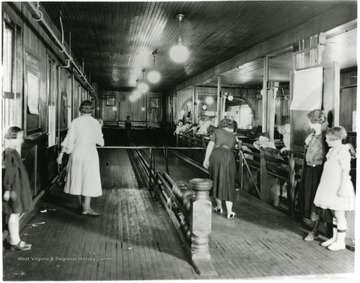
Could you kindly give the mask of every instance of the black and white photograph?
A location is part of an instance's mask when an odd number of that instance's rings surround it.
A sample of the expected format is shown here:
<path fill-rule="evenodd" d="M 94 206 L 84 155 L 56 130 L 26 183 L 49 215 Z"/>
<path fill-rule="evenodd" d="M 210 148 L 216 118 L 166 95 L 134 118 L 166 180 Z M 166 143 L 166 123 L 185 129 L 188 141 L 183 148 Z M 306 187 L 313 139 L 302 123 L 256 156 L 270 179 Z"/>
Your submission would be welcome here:
<path fill-rule="evenodd" d="M 145 281 L 201 280 L 206 281 L 331 281 L 353 282 L 360 279 L 359 259 L 355 244 L 359 234 L 359 199 L 357 195 L 357 64 L 358 60 L 357 29 L 358 0 L 200 0 L 49 1 L 1 1 L 1 62 L 2 240 L 1 281 Z"/>

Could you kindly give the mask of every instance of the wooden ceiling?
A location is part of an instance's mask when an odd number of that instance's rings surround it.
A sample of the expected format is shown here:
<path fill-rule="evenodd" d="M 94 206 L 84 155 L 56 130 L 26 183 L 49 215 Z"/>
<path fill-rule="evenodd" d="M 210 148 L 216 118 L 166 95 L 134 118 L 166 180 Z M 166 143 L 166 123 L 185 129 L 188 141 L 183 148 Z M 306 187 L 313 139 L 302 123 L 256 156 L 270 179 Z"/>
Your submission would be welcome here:
<path fill-rule="evenodd" d="M 40 6 L 45 9 L 56 26 L 60 29 L 59 16 L 61 12 L 65 38 L 71 33 L 71 51 L 80 63 L 84 59 L 85 72 L 92 82 L 97 82 L 100 90 L 124 90 L 134 87 L 137 80 L 142 80 L 144 68 L 145 74 L 153 68 L 153 51 L 157 50 L 156 68 L 162 75 L 161 81 L 156 85 L 152 85 L 151 90 L 165 92 L 179 84 L 219 64 L 264 41 L 298 26 L 322 13 L 339 5 L 351 5 L 355 10 L 357 6 L 356 1 L 226 1 L 134 2 L 40 2 Z M 262 83 L 262 61 L 258 60 L 224 74 L 224 83 L 231 85 Z M 169 57 L 169 49 L 177 42 L 179 34 L 179 23 L 175 15 L 180 13 L 184 14 L 182 25 L 182 42 L 190 49 L 190 57 L 184 64 L 175 64 Z M 290 55 L 289 53 L 278 60 L 272 59 L 273 73 L 283 76 Z M 215 81 L 208 81 L 203 85 L 211 85 Z"/>

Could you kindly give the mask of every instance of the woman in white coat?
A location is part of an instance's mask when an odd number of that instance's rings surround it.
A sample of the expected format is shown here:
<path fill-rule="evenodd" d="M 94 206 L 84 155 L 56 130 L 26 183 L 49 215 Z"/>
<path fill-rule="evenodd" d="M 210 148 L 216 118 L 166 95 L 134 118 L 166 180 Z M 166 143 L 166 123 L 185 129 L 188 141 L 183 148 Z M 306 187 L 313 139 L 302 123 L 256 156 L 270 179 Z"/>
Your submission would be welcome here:
<path fill-rule="evenodd" d="M 69 157 L 66 182 L 64 192 L 73 195 L 81 196 L 82 214 L 86 215 L 96 216 L 101 215 L 90 208 L 91 197 L 97 197 L 102 195 L 98 152 L 95 145 L 104 146 L 104 140 L 99 121 L 92 117 L 91 115 L 93 108 L 91 101 L 85 99 L 81 104 L 79 109 L 82 115 L 72 121 L 66 137 L 61 145 L 62 149 L 57 159 L 58 164 L 62 164 L 62 159 L 64 152 L 70 155 Z"/>

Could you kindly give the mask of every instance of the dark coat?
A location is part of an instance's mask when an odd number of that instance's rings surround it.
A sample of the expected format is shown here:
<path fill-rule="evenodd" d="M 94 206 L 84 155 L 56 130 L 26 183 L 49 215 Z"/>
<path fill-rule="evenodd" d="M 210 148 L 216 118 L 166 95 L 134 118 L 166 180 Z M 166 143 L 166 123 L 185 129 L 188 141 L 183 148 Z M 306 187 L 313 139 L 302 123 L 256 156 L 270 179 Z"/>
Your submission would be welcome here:
<path fill-rule="evenodd" d="M 3 201 L 3 212 L 7 214 L 27 212 L 33 210 L 32 198 L 32 194 L 29 181 L 28 175 L 25 167 L 22 162 L 21 158 L 17 151 L 13 149 L 5 149 L 3 153 L 3 160 L 5 168 L 3 176 L 3 193 L 6 191 L 10 191 L 10 198 L 7 202 Z"/>

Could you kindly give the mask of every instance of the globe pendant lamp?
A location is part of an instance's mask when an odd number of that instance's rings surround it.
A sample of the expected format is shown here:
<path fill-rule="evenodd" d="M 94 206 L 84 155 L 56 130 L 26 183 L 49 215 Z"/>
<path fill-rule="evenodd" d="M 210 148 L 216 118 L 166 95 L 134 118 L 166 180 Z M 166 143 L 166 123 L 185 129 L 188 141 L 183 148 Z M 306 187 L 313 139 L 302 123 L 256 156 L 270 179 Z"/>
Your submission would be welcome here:
<path fill-rule="evenodd" d="M 129 95 L 129 100 L 132 102 L 134 102 L 141 97 L 141 94 L 138 90 L 134 90 L 130 96 Z"/>
<path fill-rule="evenodd" d="M 149 88 L 148 84 L 145 81 L 144 76 L 145 70 L 142 70 L 143 74 L 143 79 L 138 85 L 138 91 L 143 94 L 148 92 Z"/>
<path fill-rule="evenodd" d="M 148 73 L 147 77 L 149 81 L 150 82 L 154 84 L 158 83 L 159 82 L 161 78 L 161 74 L 156 70 L 155 65 L 155 58 L 157 54 L 157 50 L 152 53 L 154 60 L 154 66 L 153 70 L 152 70 Z"/>
<path fill-rule="evenodd" d="M 181 31 L 181 23 L 184 16 L 183 14 L 178 14 L 177 17 L 179 20 L 179 35 L 178 44 L 171 47 L 169 54 L 170 54 L 170 58 L 176 63 L 181 63 L 185 62 L 188 58 L 189 56 L 189 52 L 187 47 L 182 44 Z"/>
<path fill-rule="evenodd" d="M 141 94 L 139 90 L 137 89 L 135 89 L 129 97 L 129 100 L 132 102 L 134 102 L 141 97 Z M 138 80 L 136 80 L 136 83 L 138 89 Z"/>

